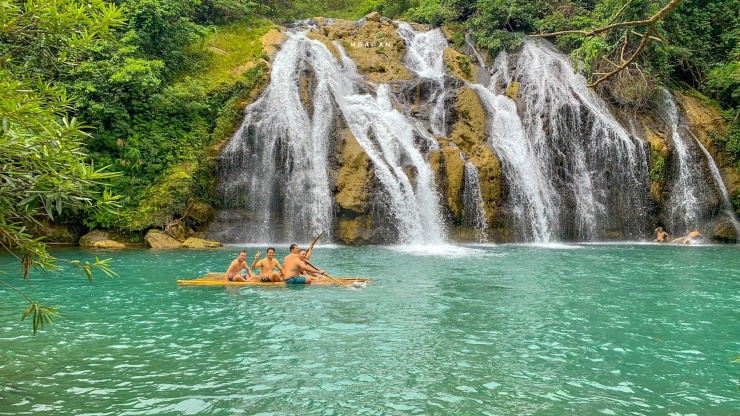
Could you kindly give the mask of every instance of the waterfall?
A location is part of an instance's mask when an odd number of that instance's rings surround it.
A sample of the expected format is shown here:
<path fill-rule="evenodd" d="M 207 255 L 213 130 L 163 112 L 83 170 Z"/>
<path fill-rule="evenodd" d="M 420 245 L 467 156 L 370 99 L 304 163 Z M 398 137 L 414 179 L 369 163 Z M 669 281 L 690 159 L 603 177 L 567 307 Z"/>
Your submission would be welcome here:
<path fill-rule="evenodd" d="M 525 104 L 522 120 L 536 153 L 538 162 L 546 177 L 551 178 L 560 198 L 557 209 L 563 225 L 575 232 L 574 238 L 581 240 L 592 240 L 603 237 L 608 233 L 620 232 L 624 237 L 636 238 L 643 235 L 649 225 L 646 214 L 649 208 L 649 149 L 647 143 L 630 136 L 607 109 L 606 104 L 589 89 L 585 78 L 574 71 L 569 57 L 558 52 L 549 43 L 527 39 L 512 77 L 520 82 L 519 95 Z"/>
<path fill-rule="evenodd" d="M 432 169 L 414 143 L 414 139 L 426 136 L 392 106 L 389 87 L 384 84 L 377 87 L 375 98 L 367 94 L 355 94 L 344 96 L 341 105 L 343 114 L 353 134 L 374 165 L 376 175 L 387 194 L 387 204 L 395 219 L 400 243 L 413 244 L 443 242 L 445 233 L 439 210 L 439 204 Z M 416 190 L 412 185 L 412 180 L 405 170 L 409 165 L 416 174 L 415 180 Z M 432 138 L 426 138 L 430 144 L 437 146 Z"/>
<path fill-rule="evenodd" d="M 324 44 L 306 37 L 305 33 L 291 33 L 275 58 L 269 85 L 257 101 L 246 108 L 244 120 L 239 130 L 223 149 L 219 157 L 221 176 L 219 190 L 227 206 L 242 208 L 248 213 L 234 229 L 240 230 L 238 235 L 222 236 L 224 241 L 274 241 L 307 239 L 321 231 L 332 229 L 332 200 L 327 169 L 333 125 L 336 117 L 341 116 L 372 162 L 375 175 L 381 186 L 379 198 L 389 212 L 401 243 L 433 243 L 445 241 L 445 229 L 440 213 L 433 172 L 415 143 L 423 142 L 425 148 L 433 150 L 439 147 L 432 136 L 394 108 L 392 95 L 388 85 L 377 85 L 375 98 L 366 92 L 368 88 L 344 49 L 336 42 L 342 61 L 337 61 Z M 306 106 L 302 100 L 301 76 L 309 78 L 313 88 L 303 100 L 310 100 Z"/>
<path fill-rule="evenodd" d="M 475 46 L 476 45 L 472 42 L 470 32 L 466 32 L 465 37 L 464 35 L 465 42 L 471 49 L 478 62 L 478 64 L 481 68 L 486 69 L 486 65 L 484 60 L 480 54 Z"/>
<path fill-rule="evenodd" d="M 332 215 L 331 196 L 326 162 L 328 154 L 331 125 L 334 117 L 334 107 L 329 90 L 336 79 L 337 72 L 331 62 L 333 58 L 324 46 L 311 41 L 301 34 L 288 34 L 289 38 L 275 58 L 269 86 L 259 99 L 246 108 L 244 120 L 236 134 L 222 150 L 219 159 L 221 174 L 220 192 L 227 206 L 245 208 L 249 214 L 243 224 L 233 224 L 234 232 L 240 233 L 224 238 L 229 241 L 270 241 L 306 239 L 323 231 L 331 232 Z M 316 77 L 316 84 L 311 103 L 313 112 L 309 113 L 301 101 L 299 79 L 304 70 Z"/>
<path fill-rule="evenodd" d="M 662 88 L 661 93 L 663 105 L 663 113 L 671 129 L 671 140 L 674 146 L 675 158 L 675 178 L 668 198 L 666 202 L 667 226 L 673 235 L 683 235 L 699 227 L 708 208 L 706 201 L 710 201 L 717 196 L 717 193 L 721 194 L 721 209 L 731 222 L 738 236 L 740 236 L 740 225 L 732 208 L 728 192 L 721 177 L 719 170 L 710 154 L 700 141 L 693 134 L 689 128 L 681 125 L 679 114 L 675 99 L 668 90 Z M 705 162 L 710 175 L 712 186 L 708 186 L 707 179 L 702 167 Z M 698 157 L 700 153 L 703 157 Z"/>
<path fill-rule="evenodd" d="M 520 51 L 503 51 L 493 60 L 489 85 L 468 83 L 447 75 L 443 58 L 447 42 L 439 29 L 417 33 L 410 24 L 400 22 L 396 30 L 407 46 L 402 61 L 417 78 L 385 83 L 369 83 L 344 48 L 345 43 L 336 40 L 330 45 L 299 32 L 287 33 L 287 38 L 273 59 L 269 84 L 257 99 L 245 109 L 243 124 L 219 153 L 219 193 L 226 209 L 218 213 L 225 230 L 217 238 L 227 243 L 305 241 L 322 231 L 332 232 L 335 228 L 337 169 L 347 128 L 367 156 L 370 189 L 364 212 L 356 212 L 379 229 L 391 228 L 383 240 L 406 244 L 434 244 L 446 241 L 447 230 L 437 183 L 444 187 L 444 179 L 436 178 L 429 155 L 441 149 L 436 137 L 449 135 L 455 89 L 463 85 L 474 90 L 486 114 L 486 142 L 501 163 L 501 183 L 494 184 L 503 199 L 496 202 L 496 222 L 510 227 L 502 236 L 520 241 L 547 242 L 562 240 L 592 241 L 606 238 L 642 239 L 652 226 L 655 205 L 650 196 L 649 145 L 625 130 L 601 99 L 588 88 L 584 77 L 574 72 L 570 59 L 545 41 L 526 39 Z M 740 228 L 718 170 L 705 148 L 681 122 L 675 101 L 666 91 L 663 110 L 675 150 L 673 178 L 665 212 L 671 229 L 688 229 L 709 216 L 713 199 L 727 213 L 740 236 Z M 500 229 L 489 230 L 478 170 L 484 168 L 491 179 L 499 173 L 470 162 L 461 154 L 464 165 L 461 194 L 465 227 L 476 230 L 482 239 Z M 473 45 L 479 63 L 484 64 Z"/>
<path fill-rule="evenodd" d="M 684 235 L 698 226 L 698 222 L 700 218 L 702 209 L 700 198 L 707 189 L 701 169 L 701 165 L 690 150 L 693 146 L 693 140 L 684 136 L 679 128 L 679 116 L 675 101 L 671 93 L 664 89 L 661 92 L 666 120 L 670 127 L 672 140 L 676 157 L 677 174 L 668 198 L 666 202 L 667 220 L 667 228 L 674 235 Z"/>
<path fill-rule="evenodd" d="M 517 221 L 519 233 L 535 241 L 550 241 L 561 238 L 584 240 L 593 240 L 615 233 L 634 238 L 642 235 L 649 226 L 646 213 L 649 207 L 648 144 L 630 136 L 614 118 L 600 99 L 588 89 L 585 78 L 574 72 L 568 57 L 558 52 L 546 42 L 527 39 L 519 55 L 513 72 L 509 73 L 511 55 L 503 51 L 494 61 L 491 83 L 488 88 L 475 87 L 481 100 L 493 116 L 490 126 L 491 142 L 505 166 L 507 182 L 512 190 L 509 201 L 516 216 L 524 221 Z M 514 102 L 501 94 L 514 80 L 520 84 L 517 93 L 521 106 L 519 112 Z"/>
<path fill-rule="evenodd" d="M 440 29 L 435 29 L 425 32 L 416 32 L 407 22 L 400 22 L 397 31 L 407 45 L 407 51 L 403 61 L 406 66 L 420 77 L 435 79 L 440 79 L 444 77 L 445 73 L 443 57 L 443 51 L 447 46 L 447 42 Z"/>
<path fill-rule="evenodd" d="M 439 28 L 424 32 L 416 32 L 407 22 L 398 22 L 398 33 L 407 45 L 407 50 L 403 60 L 404 65 L 418 76 L 434 80 L 434 86 L 431 91 L 429 103 L 433 103 L 430 113 L 430 122 L 432 133 L 438 136 L 446 136 L 445 101 L 448 93 L 444 86 L 445 71 L 443 57 L 444 50 L 448 45 L 446 39 Z"/>
<path fill-rule="evenodd" d="M 537 163 L 537 159 L 532 145 L 526 136 L 525 130 L 518 116 L 515 102 L 504 95 L 495 95 L 489 90 L 479 85 L 470 85 L 477 93 L 488 115 L 489 144 L 494 148 L 504 166 L 504 173 L 511 187 L 509 198 L 514 207 L 517 225 L 524 239 L 529 241 L 544 242 L 553 240 L 553 228 L 557 219 L 554 214 L 553 192 Z"/>
<path fill-rule="evenodd" d="M 463 204 L 465 215 L 468 220 L 467 225 L 478 231 L 479 238 L 479 242 L 487 242 L 488 228 L 484 205 L 480 189 L 478 169 L 474 164 L 466 161 L 464 171 L 463 196 Z"/>
<path fill-rule="evenodd" d="M 723 200 L 722 207 L 723 211 L 728 217 L 732 224 L 738 239 L 738 243 L 740 243 L 740 223 L 733 209 L 729 194 L 720 174 L 719 169 L 708 151 L 697 137 L 690 133 L 701 150 L 707 159 L 712 176 L 714 182 L 720 190 L 722 195 Z"/>

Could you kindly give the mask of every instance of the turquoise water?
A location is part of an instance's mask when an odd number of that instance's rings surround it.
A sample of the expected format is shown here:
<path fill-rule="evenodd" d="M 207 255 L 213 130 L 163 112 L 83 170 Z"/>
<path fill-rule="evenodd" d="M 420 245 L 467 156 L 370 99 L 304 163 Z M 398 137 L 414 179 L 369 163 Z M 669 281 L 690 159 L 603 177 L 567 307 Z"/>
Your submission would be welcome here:
<path fill-rule="evenodd" d="M 51 305 L 61 305 L 64 317 L 31 338 L 30 324 L 18 321 L 24 307 L 21 297 L 0 289 L 0 414 L 145 415 L 155 414 L 366 415 L 446 414 L 467 415 L 709 415 L 738 415 L 740 364 L 730 362 L 740 354 L 740 248 L 732 246 L 683 247 L 646 245 L 473 246 L 405 249 L 386 247 L 318 247 L 311 262 L 338 276 L 371 276 L 377 283 L 355 290 L 332 287 L 177 287 L 175 279 L 200 276 L 209 271 L 222 271 L 236 252 L 236 246 L 214 251 L 154 251 L 134 249 L 110 252 L 69 249 L 56 254 L 69 258 L 114 257 L 118 279 L 97 278 L 92 285 L 72 270 L 53 277 L 33 276 L 30 295 Z M 15 268 L 9 256 L 0 257 L 0 271 Z M 278 247 L 278 258 L 287 254 L 287 247 Z M 246 248 L 250 259 L 256 248 Z"/>

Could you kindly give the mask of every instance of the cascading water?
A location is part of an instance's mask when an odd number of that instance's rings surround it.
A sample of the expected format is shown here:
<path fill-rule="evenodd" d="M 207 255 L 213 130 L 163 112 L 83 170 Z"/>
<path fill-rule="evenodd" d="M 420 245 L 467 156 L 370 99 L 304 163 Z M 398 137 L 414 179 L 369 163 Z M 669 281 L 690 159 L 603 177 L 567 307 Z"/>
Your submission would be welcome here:
<path fill-rule="evenodd" d="M 334 60 L 324 46 L 311 41 L 301 34 L 288 34 L 289 38 L 274 61 L 270 84 L 262 96 L 245 110 L 245 118 L 239 130 L 222 151 L 219 158 L 221 173 L 220 192 L 228 206 L 245 208 L 250 215 L 232 228 L 239 234 L 221 237 L 226 241 L 271 241 L 305 239 L 322 231 L 330 231 L 332 219 L 331 198 L 326 162 L 329 146 L 329 136 L 334 113 L 334 106 L 329 92 L 331 84 L 336 82 L 336 70 L 329 60 Z M 299 79 L 304 72 L 310 72 L 315 78 L 316 84 L 311 103 L 312 115 L 308 112 L 300 98 Z"/>
<path fill-rule="evenodd" d="M 498 224 L 507 224 L 506 237 L 522 241 L 593 240 L 605 238 L 642 239 L 652 227 L 649 170 L 649 145 L 627 133 L 611 114 L 605 103 L 589 90 L 583 77 L 574 73 L 568 57 L 557 52 L 547 42 L 526 40 L 521 51 L 500 53 L 491 66 L 490 84 L 486 87 L 453 78 L 445 72 L 443 53 L 448 46 L 441 31 L 417 32 L 410 25 L 399 22 L 397 32 L 407 44 L 403 62 L 418 78 L 379 84 L 367 82 L 339 41 L 333 41 L 337 59 L 321 41 L 309 39 L 306 33 L 291 33 L 273 60 L 270 83 L 257 100 L 246 108 L 243 124 L 219 155 L 220 191 L 227 209 L 220 213 L 225 232 L 213 236 L 224 242 L 260 242 L 305 241 L 320 232 L 335 230 L 333 188 L 337 186 L 335 149 L 345 145 L 347 127 L 366 155 L 372 177 L 366 215 L 371 216 L 373 227 L 394 228 L 383 240 L 407 244 L 443 243 L 447 234 L 430 155 L 441 148 L 435 137 L 454 132 L 456 88 L 466 85 L 475 91 L 486 113 L 488 142 L 501 164 L 501 204 L 496 208 Z M 665 108 L 675 148 L 675 177 L 667 207 L 672 228 L 691 228 L 693 222 L 713 218 L 720 203 L 702 202 L 704 189 L 716 187 L 722 191 L 721 210 L 726 211 L 739 235 L 740 229 L 719 172 L 703 146 L 681 122 L 672 98 Z M 464 165 L 461 193 L 465 228 L 475 229 L 483 239 L 500 228 L 490 230 L 480 186 L 478 168 L 461 154 Z M 705 172 L 711 172 L 712 185 L 706 186 Z M 447 139 L 444 146 L 455 146 Z"/>
<path fill-rule="evenodd" d="M 662 89 L 661 94 L 664 115 L 671 130 L 671 140 L 674 146 L 675 162 L 673 184 L 666 202 L 667 228 L 675 236 L 683 235 L 702 226 L 713 206 L 719 204 L 721 210 L 729 220 L 734 228 L 737 235 L 740 236 L 740 224 L 732 208 L 728 193 L 720 174 L 719 170 L 710 154 L 700 141 L 694 136 L 690 129 L 682 125 L 675 99 L 668 90 Z M 711 182 L 706 176 L 704 166 L 710 172 Z"/>
<path fill-rule="evenodd" d="M 470 85 L 477 93 L 488 114 L 489 126 L 489 143 L 495 150 L 504 165 L 504 173 L 510 185 L 509 201 L 513 207 L 516 222 L 524 240 L 540 242 L 553 241 L 553 228 L 557 219 L 554 214 L 553 192 L 537 163 L 537 159 L 532 146 L 526 136 L 525 131 L 518 116 L 515 102 L 506 96 L 494 94 L 489 90 L 479 85 Z"/>
<path fill-rule="evenodd" d="M 434 80 L 429 102 L 433 103 L 430 113 L 430 123 L 433 135 L 446 136 L 446 117 L 445 101 L 448 92 L 445 88 L 443 80 L 446 74 L 444 67 L 443 53 L 448 44 L 440 29 L 435 29 L 425 32 L 416 32 L 407 22 L 399 22 L 398 33 L 407 45 L 407 50 L 403 60 L 404 65 L 420 77 Z"/>
<path fill-rule="evenodd" d="M 406 43 L 407 50 L 403 60 L 405 65 L 419 76 L 426 78 L 439 79 L 445 76 L 444 62 L 442 58 L 444 50 L 448 44 L 440 29 L 435 29 L 425 32 L 416 32 L 407 22 L 399 22 L 397 32 Z"/>
<path fill-rule="evenodd" d="M 700 162 L 691 151 L 695 146 L 693 139 L 685 136 L 679 128 L 679 116 L 674 97 L 664 88 L 661 92 L 666 120 L 671 130 L 671 139 L 674 146 L 677 174 L 668 198 L 666 202 L 667 220 L 666 228 L 674 235 L 684 235 L 698 226 L 702 208 L 700 201 L 706 199 L 701 196 L 706 192 L 711 191 L 705 184 Z"/>
<path fill-rule="evenodd" d="M 737 243 L 740 244 L 740 223 L 736 215 L 729 197 L 729 194 L 716 164 L 708 151 L 697 137 L 692 134 L 689 129 L 689 135 L 691 135 L 697 145 L 703 153 L 707 161 L 714 182 L 720 191 L 722 198 L 722 204 L 721 208 L 723 212 L 729 219 L 736 233 L 737 239 Z"/>
<path fill-rule="evenodd" d="M 471 38 L 471 33 L 467 31 L 464 37 L 464 38 L 467 45 L 472 51 L 478 63 L 478 66 L 484 69 L 486 68 L 486 65 L 484 60 L 482 56 L 481 56 Z"/>
<path fill-rule="evenodd" d="M 336 116 L 341 115 L 371 161 L 384 194 L 380 196 L 391 215 L 401 243 L 434 243 L 444 241 L 445 231 L 439 212 L 439 204 L 432 171 L 421 152 L 415 146 L 415 140 L 424 141 L 427 148 L 434 149 L 438 146 L 428 133 L 417 128 L 418 124 L 393 108 L 391 94 L 387 85 L 377 85 L 376 97 L 367 94 L 354 64 L 340 45 L 335 44 L 341 54 L 342 64 L 336 61 L 324 44 L 306 37 L 305 33 L 292 33 L 274 60 L 270 84 L 260 98 L 246 109 L 244 122 L 237 133 L 224 148 L 219 158 L 221 173 L 220 191 L 227 205 L 248 211 L 238 226 L 240 235 L 220 235 L 221 241 L 271 241 L 307 239 L 323 230 L 332 230 L 332 201 L 327 170 L 332 124 Z M 301 99 L 301 76 L 311 78 L 314 85 L 310 98 L 309 112 Z"/>
<path fill-rule="evenodd" d="M 502 53 L 494 62 L 492 79 L 488 90 L 476 87 L 479 97 L 493 114 L 507 114 L 506 118 L 491 123 L 492 144 L 508 169 L 507 180 L 514 192 L 513 209 L 526 219 L 519 225 L 520 233 L 537 241 L 550 241 L 556 238 L 592 240 L 614 233 L 633 238 L 643 235 L 648 226 L 645 214 L 649 205 L 647 144 L 629 136 L 609 112 L 605 104 L 589 91 L 584 78 L 574 72 L 569 59 L 544 42 L 536 43 L 528 38 L 520 52 L 513 72 L 508 74 L 510 55 Z M 521 117 L 516 114 L 514 104 L 498 93 L 514 81 L 519 82 L 518 96 L 523 104 Z M 512 147 L 507 150 L 502 144 Z"/>
<path fill-rule="evenodd" d="M 484 205 L 480 189 L 479 176 L 478 168 L 470 162 L 465 162 L 464 177 L 462 193 L 463 193 L 463 204 L 465 215 L 468 220 L 468 226 L 474 229 L 478 232 L 478 242 L 487 242 L 488 228 Z"/>

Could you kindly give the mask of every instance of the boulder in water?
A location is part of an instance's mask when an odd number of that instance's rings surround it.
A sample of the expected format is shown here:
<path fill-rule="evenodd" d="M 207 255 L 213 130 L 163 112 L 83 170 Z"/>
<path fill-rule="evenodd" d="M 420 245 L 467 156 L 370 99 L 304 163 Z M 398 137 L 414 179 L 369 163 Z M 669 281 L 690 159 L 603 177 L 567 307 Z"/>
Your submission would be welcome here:
<path fill-rule="evenodd" d="M 148 247 L 157 249 L 164 248 L 177 248 L 181 247 L 181 243 L 175 239 L 159 230 L 153 229 L 149 230 L 144 238 L 146 243 Z"/>
<path fill-rule="evenodd" d="M 723 242 L 737 242 L 739 237 L 735 228 L 733 224 L 729 219 L 722 217 L 723 218 L 718 218 L 714 225 L 713 231 L 713 235 L 711 237 L 712 240 Z"/>
<path fill-rule="evenodd" d="M 186 240 L 182 243 L 182 247 L 195 249 L 214 248 L 220 247 L 224 246 L 220 242 L 191 237 Z"/>
<path fill-rule="evenodd" d="M 78 244 L 83 247 L 108 248 L 125 248 L 125 245 L 119 242 L 109 239 L 108 233 L 101 230 L 93 230 L 80 238 Z"/>

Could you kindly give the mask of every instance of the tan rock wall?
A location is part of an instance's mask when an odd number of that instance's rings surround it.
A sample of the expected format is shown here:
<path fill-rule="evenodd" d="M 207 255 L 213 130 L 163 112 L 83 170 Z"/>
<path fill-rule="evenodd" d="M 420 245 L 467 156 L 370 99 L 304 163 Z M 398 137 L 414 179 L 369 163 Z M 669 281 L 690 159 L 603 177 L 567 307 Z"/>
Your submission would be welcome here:
<path fill-rule="evenodd" d="M 487 218 L 489 225 L 494 222 L 498 208 L 501 204 L 501 186 L 502 174 L 500 161 L 490 146 L 486 143 L 487 139 L 486 132 L 487 120 L 485 111 L 475 91 L 468 87 L 463 87 L 458 90 L 454 109 L 457 116 L 457 121 L 452 127 L 450 138 L 467 156 L 468 160 L 478 168 L 481 191 Z M 450 199 L 453 195 L 446 195 Z"/>
<path fill-rule="evenodd" d="M 478 68 L 477 66 L 473 64 L 467 56 L 458 52 L 452 48 L 446 48 L 443 52 L 443 60 L 448 71 L 451 75 L 460 79 L 472 82 L 476 79 Z"/>
<path fill-rule="evenodd" d="M 405 44 L 396 31 L 397 27 L 395 23 L 389 21 L 383 22 L 369 21 L 359 27 L 353 22 L 340 20 L 331 25 L 321 27 L 323 36 L 327 40 L 322 40 L 320 36 L 316 38 L 326 44 L 332 41 L 339 41 L 348 54 L 355 62 L 360 72 L 365 75 L 370 82 L 380 83 L 412 79 L 414 75 L 400 62 L 406 50 Z"/>

